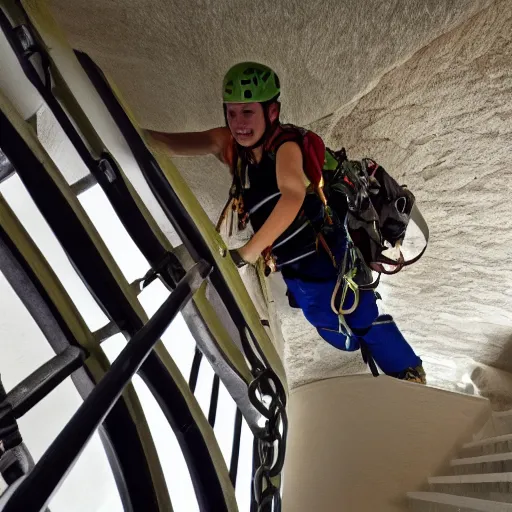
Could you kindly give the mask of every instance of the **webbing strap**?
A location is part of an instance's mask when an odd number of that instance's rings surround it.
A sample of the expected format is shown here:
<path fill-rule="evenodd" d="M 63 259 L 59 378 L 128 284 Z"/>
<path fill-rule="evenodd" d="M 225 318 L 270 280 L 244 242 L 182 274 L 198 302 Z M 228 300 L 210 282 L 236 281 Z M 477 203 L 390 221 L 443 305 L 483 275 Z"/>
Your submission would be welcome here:
<path fill-rule="evenodd" d="M 420 253 L 415 257 L 411 259 L 404 262 L 403 266 L 407 266 L 412 264 L 418 261 L 422 257 L 426 250 L 428 245 L 429 239 L 429 229 L 427 224 L 419 209 L 415 203 L 411 212 L 410 218 L 418 227 L 422 233 L 425 239 L 425 245 Z"/>

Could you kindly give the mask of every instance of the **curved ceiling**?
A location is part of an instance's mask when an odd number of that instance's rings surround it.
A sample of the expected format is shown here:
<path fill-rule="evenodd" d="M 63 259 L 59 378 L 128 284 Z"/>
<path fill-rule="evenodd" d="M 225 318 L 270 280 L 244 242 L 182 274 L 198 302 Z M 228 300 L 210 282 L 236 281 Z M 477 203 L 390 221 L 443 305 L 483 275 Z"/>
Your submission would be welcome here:
<path fill-rule="evenodd" d="M 101 0 L 51 0 L 50 4 L 55 15 L 67 33 L 72 45 L 89 53 L 113 79 L 133 108 L 142 126 L 169 131 L 198 130 L 224 123 L 219 100 L 223 73 L 234 63 L 244 60 L 260 61 L 274 68 L 280 76 L 283 87 L 283 114 L 289 121 L 304 124 L 323 118 L 373 86 L 380 76 L 440 35 L 466 20 L 488 4 L 488 0 L 343 0 L 326 0 L 313 2 L 292 0 L 260 0 L 242 2 L 238 0 L 121 0 L 105 2 Z"/>

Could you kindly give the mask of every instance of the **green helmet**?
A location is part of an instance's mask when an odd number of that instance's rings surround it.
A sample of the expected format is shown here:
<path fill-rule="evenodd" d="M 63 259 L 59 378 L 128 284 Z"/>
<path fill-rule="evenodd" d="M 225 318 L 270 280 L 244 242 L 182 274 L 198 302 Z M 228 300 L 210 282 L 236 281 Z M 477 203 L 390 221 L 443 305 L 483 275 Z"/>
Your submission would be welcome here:
<path fill-rule="evenodd" d="M 258 63 L 250 62 L 243 62 L 232 67 L 226 74 L 223 81 L 223 103 L 248 103 L 257 102 L 262 103 L 276 98 L 280 93 L 280 83 L 277 75 L 273 70 L 266 66 Z"/>

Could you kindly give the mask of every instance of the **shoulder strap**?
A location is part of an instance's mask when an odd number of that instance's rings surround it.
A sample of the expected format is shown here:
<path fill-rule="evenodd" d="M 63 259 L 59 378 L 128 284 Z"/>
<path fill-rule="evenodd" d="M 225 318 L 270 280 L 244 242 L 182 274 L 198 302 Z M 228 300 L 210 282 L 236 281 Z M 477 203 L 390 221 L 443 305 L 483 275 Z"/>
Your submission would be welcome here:
<path fill-rule="evenodd" d="M 418 261 L 422 257 L 426 250 L 428 245 L 429 239 L 429 229 L 427 224 L 420 211 L 415 203 L 411 212 L 410 219 L 415 223 L 422 233 L 425 239 L 425 244 L 422 250 L 418 255 L 411 259 L 404 262 L 404 266 L 410 265 Z"/>
<path fill-rule="evenodd" d="M 280 125 L 276 130 L 266 145 L 265 150 L 271 154 L 275 158 L 278 150 L 284 143 L 292 141 L 298 143 L 302 151 L 303 147 L 303 139 L 304 135 L 303 130 L 293 125 L 288 124 L 286 125 Z"/>
<path fill-rule="evenodd" d="M 322 172 L 325 160 L 325 146 L 322 139 L 316 133 L 294 125 L 288 124 L 279 126 L 279 131 L 277 131 L 269 142 L 268 151 L 275 157 L 279 148 L 285 143 L 292 141 L 297 143 L 301 149 L 304 161 L 304 171 L 307 177 L 314 186 L 315 190 L 323 185 Z"/>
<path fill-rule="evenodd" d="M 322 138 L 312 131 L 307 131 L 303 137 L 304 169 L 309 179 L 320 192 L 320 191 L 323 186 L 323 170 L 326 159 L 326 149 Z"/>
<path fill-rule="evenodd" d="M 239 153 L 239 148 L 234 137 L 230 136 L 230 143 L 226 145 L 222 154 L 222 158 L 225 163 L 229 165 L 230 170 L 233 180 L 230 195 L 233 197 L 238 196 L 244 184 L 245 178 L 245 169 L 247 162 L 244 158 L 244 156 Z"/>

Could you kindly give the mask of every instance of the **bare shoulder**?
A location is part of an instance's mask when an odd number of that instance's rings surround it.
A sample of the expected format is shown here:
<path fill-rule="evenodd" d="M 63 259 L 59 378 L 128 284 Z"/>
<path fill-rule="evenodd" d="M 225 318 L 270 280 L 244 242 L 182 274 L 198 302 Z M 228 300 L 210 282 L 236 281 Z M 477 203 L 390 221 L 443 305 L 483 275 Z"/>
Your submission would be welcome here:
<path fill-rule="evenodd" d="M 276 161 L 278 168 L 284 166 L 288 168 L 296 168 L 302 172 L 302 152 L 300 147 L 298 143 L 294 141 L 287 141 L 282 144 L 278 149 L 276 155 Z"/>
<path fill-rule="evenodd" d="M 288 156 L 292 155 L 297 156 L 301 156 L 302 154 L 301 149 L 298 143 L 294 141 L 286 141 L 280 145 L 276 153 L 276 157 L 285 155 Z"/>
<path fill-rule="evenodd" d="M 230 165 L 233 157 L 232 155 L 233 147 L 233 138 L 228 127 L 217 127 L 208 131 L 214 151 L 212 151 L 219 160 L 227 165 Z"/>

